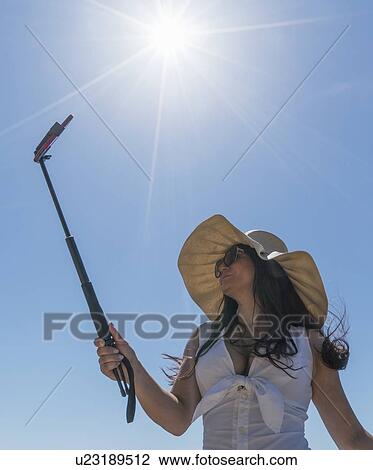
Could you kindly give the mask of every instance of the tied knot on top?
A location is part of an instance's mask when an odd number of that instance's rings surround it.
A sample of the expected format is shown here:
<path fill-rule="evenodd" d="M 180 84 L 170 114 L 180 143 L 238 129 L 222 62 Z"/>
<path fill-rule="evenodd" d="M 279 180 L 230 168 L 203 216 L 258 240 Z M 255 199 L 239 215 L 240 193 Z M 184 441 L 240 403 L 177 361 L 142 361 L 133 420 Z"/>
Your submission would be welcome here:
<path fill-rule="evenodd" d="M 268 380 L 262 377 L 254 376 L 233 375 L 224 378 L 208 389 L 197 406 L 192 418 L 192 422 L 202 415 L 206 413 L 223 401 L 225 397 L 233 392 L 238 393 L 244 388 L 253 390 L 257 398 L 261 414 L 264 422 L 273 432 L 278 433 L 280 432 L 284 414 L 284 400 L 282 394 L 278 388 Z"/>

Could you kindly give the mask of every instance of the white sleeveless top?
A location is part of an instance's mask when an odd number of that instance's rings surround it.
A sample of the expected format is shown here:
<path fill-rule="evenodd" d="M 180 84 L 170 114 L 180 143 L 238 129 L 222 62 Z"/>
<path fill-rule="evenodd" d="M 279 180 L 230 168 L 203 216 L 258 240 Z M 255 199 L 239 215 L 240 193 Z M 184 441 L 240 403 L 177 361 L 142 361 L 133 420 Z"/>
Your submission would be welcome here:
<path fill-rule="evenodd" d="M 308 418 L 307 411 L 312 395 L 312 378 L 313 356 L 305 328 L 291 326 L 289 330 L 298 350 L 298 354 L 288 357 L 280 357 L 281 361 L 287 365 L 293 364 L 293 368 L 304 367 L 299 370 L 286 369 L 295 379 L 288 376 L 285 372 L 271 364 L 268 358 L 254 355 L 248 376 L 236 374 L 233 363 L 222 336 L 224 329 L 216 342 L 208 351 L 198 358 L 195 371 L 198 384 L 202 398 L 195 410 L 192 421 L 203 415 L 203 449 L 262 449 L 311 450 L 304 434 L 304 423 Z M 208 339 L 208 334 L 199 336 L 199 349 Z"/>

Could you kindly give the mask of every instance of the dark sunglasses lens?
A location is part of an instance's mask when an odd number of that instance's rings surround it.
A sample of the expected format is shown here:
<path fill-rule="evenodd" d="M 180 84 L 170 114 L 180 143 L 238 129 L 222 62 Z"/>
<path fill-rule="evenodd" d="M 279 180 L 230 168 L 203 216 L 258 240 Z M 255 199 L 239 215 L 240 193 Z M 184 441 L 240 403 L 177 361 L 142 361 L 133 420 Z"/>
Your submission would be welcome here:
<path fill-rule="evenodd" d="M 237 248 L 238 247 L 234 246 L 230 248 L 225 255 L 224 261 L 227 266 L 230 266 L 237 258 Z"/>
<path fill-rule="evenodd" d="M 215 265 L 215 275 L 217 278 L 221 276 L 220 268 L 223 264 L 229 267 L 232 263 L 236 261 L 238 253 L 238 247 L 236 246 L 232 246 L 225 254 L 223 259 L 218 260 Z"/>

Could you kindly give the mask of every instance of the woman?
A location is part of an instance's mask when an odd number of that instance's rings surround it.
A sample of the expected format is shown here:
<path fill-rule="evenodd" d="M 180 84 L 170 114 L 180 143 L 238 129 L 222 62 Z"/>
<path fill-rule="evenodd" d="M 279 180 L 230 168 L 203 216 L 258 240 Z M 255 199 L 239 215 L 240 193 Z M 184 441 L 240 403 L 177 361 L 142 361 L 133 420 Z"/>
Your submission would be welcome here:
<path fill-rule="evenodd" d="M 339 449 L 373 449 L 373 437 L 363 427 L 355 415 L 343 391 L 337 370 L 346 368 L 349 354 L 347 341 L 332 340 L 321 331 L 328 311 L 328 302 L 319 272 L 311 256 L 303 251 L 289 252 L 282 240 L 269 232 L 254 230 L 245 233 L 240 231 L 221 215 L 214 215 L 199 225 L 186 240 L 180 253 L 178 265 L 189 293 L 209 319 L 194 331 L 185 347 L 183 358 L 165 355 L 177 362 L 175 375 L 168 375 L 173 386 L 169 392 L 158 385 L 144 368 L 131 347 L 110 324 L 110 329 L 116 342 L 116 348 L 105 347 L 102 340 L 95 339 L 101 370 L 107 377 L 115 380 L 113 369 L 119 365 L 123 355 L 128 358 L 134 370 L 136 395 L 145 411 L 152 420 L 174 435 L 181 436 L 193 421 L 202 415 L 204 424 L 203 449 L 310 449 L 303 432 L 309 404 L 312 399 L 326 427 Z"/>

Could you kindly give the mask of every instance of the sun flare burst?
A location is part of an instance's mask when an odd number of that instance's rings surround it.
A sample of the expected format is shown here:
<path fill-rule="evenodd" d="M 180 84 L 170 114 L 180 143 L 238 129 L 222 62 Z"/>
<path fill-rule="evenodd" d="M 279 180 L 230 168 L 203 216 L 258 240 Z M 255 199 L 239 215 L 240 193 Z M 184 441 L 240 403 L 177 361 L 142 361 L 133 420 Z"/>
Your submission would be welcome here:
<path fill-rule="evenodd" d="M 151 27 L 148 39 L 150 45 L 160 53 L 165 55 L 178 52 L 182 50 L 185 50 L 192 37 L 193 31 L 190 25 L 186 21 L 175 16 L 163 16 Z"/>

